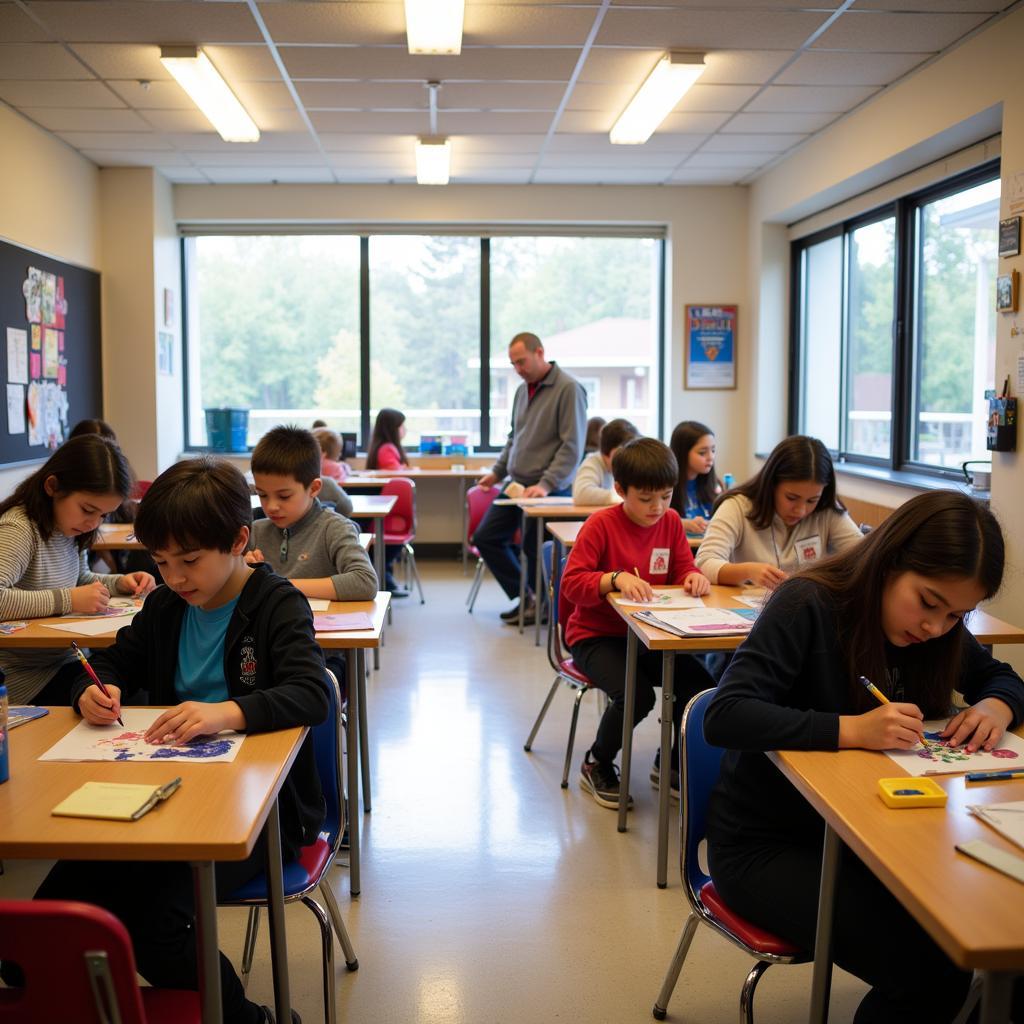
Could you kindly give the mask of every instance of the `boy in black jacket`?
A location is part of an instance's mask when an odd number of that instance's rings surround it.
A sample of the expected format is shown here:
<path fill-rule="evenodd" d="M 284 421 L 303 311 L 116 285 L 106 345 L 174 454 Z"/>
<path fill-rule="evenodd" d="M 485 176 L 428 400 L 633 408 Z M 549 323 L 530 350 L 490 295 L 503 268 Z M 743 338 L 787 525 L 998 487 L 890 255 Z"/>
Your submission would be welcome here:
<path fill-rule="evenodd" d="M 204 457 L 179 462 L 158 477 L 141 503 L 134 530 L 159 565 L 165 585 L 153 593 L 129 625 L 119 631 L 115 645 L 93 656 L 93 666 L 110 691 L 107 697 L 84 673 L 72 688 L 72 703 L 88 722 L 105 725 L 118 718 L 122 688 L 145 685 L 153 705 L 174 705 L 157 718 L 146 737 L 148 741 L 180 743 L 225 729 L 254 732 L 320 724 L 328 712 L 323 655 L 315 640 L 309 603 L 299 591 L 265 566 L 249 567 L 244 560 L 251 519 L 249 490 L 240 472 L 224 460 Z M 197 989 L 192 880 L 187 864 L 62 862 L 56 865 L 35 896 L 48 899 L 86 898 L 106 907 L 123 920 L 132 936 L 139 972 L 154 986 Z M 314 759 L 311 737 L 307 737 L 281 790 L 279 800 L 283 856 L 286 861 L 315 839 L 324 819 L 324 803 Z M 220 954 L 224 1022 L 256 1024 L 272 1019 L 268 1010 L 248 1001 L 231 963 Z M 226 895 L 264 869 L 263 836 L 247 860 L 217 864 L 217 893 Z"/>

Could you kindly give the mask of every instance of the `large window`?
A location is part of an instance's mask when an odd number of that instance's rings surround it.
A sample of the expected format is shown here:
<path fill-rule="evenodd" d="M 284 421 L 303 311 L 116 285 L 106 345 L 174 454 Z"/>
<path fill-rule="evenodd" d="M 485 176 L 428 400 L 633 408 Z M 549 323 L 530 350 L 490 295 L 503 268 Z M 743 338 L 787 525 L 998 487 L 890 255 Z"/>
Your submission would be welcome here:
<path fill-rule="evenodd" d="M 985 456 L 985 389 L 993 387 L 995 335 L 994 293 L 1000 189 L 998 166 L 990 165 L 794 244 L 794 381 L 797 391 L 791 403 L 791 429 L 818 436 L 844 460 L 950 475 L 962 461 Z"/>
<path fill-rule="evenodd" d="M 277 423 L 323 420 L 339 431 L 355 431 L 364 449 L 376 412 L 386 405 L 406 413 L 406 446 L 414 449 L 427 434 L 445 444 L 462 441 L 479 450 L 499 449 L 507 437 L 512 397 L 520 381 L 509 365 L 506 346 L 515 334 L 527 330 L 544 339 L 546 355 L 575 376 L 587 390 L 589 415 L 629 417 L 644 433 L 659 434 L 663 242 L 650 237 L 522 236 L 483 238 L 478 236 L 377 234 L 371 235 L 205 235 L 185 238 L 188 445 L 202 448 L 207 442 L 204 410 L 221 407 L 249 408 L 249 445 Z"/>

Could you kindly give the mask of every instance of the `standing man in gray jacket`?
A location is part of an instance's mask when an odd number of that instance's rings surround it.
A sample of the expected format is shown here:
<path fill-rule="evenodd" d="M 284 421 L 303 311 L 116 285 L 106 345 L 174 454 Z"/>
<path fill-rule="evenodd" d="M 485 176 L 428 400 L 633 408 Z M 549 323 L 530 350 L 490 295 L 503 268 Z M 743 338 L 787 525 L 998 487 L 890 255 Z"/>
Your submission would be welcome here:
<path fill-rule="evenodd" d="M 582 455 L 587 416 L 585 391 L 577 380 L 546 359 L 542 341 L 532 333 L 518 333 L 509 344 L 509 360 L 523 381 L 513 399 L 512 426 L 506 443 L 491 471 L 478 480 L 478 485 L 487 489 L 508 479 L 523 486 L 522 498 L 568 494 Z M 512 543 L 515 532 L 520 528 L 522 516 L 518 507 L 492 505 L 473 535 L 473 542 L 510 600 L 519 593 L 519 547 Z M 536 579 L 536 521 L 529 520 L 522 540 L 528 560 L 528 582 Z M 537 610 L 533 593 L 528 590 L 524 624 L 532 624 Z M 519 605 L 500 616 L 510 625 L 518 621 Z"/>

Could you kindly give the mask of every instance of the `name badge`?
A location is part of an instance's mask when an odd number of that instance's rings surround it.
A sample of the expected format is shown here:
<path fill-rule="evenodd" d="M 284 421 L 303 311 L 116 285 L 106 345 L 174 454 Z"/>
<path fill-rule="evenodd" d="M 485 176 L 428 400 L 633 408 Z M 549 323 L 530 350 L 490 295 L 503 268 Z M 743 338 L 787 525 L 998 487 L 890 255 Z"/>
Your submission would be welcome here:
<path fill-rule="evenodd" d="M 651 551 L 649 570 L 649 575 L 667 575 L 669 567 L 670 548 L 656 548 Z"/>
<path fill-rule="evenodd" d="M 798 539 L 794 542 L 798 563 L 802 565 L 808 563 L 816 561 L 822 557 L 822 547 L 820 535 L 814 535 L 809 537 Z"/>

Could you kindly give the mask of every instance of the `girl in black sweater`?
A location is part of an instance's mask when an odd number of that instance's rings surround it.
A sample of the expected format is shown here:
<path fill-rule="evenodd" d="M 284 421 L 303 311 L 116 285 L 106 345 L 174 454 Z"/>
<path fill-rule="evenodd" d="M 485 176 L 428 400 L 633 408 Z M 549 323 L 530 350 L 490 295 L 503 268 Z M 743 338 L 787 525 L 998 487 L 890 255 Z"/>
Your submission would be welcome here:
<path fill-rule="evenodd" d="M 859 546 L 807 570 L 780 586 L 730 665 L 706 714 L 705 733 L 708 742 L 727 749 L 709 811 L 709 857 L 712 877 L 726 902 L 744 917 L 809 950 L 814 945 L 823 838 L 823 821 L 764 755 L 769 749 L 910 749 L 921 740 L 923 720 L 949 714 L 955 688 L 971 706 L 951 717 L 942 735 L 970 749 L 993 749 L 1004 732 L 1024 720 L 1024 683 L 1008 665 L 994 660 L 966 629 L 963 617 L 999 589 L 1005 550 L 999 525 L 987 508 L 956 492 L 936 492 L 909 500 Z M 835 962 L 873 986 L 858 1008 L 854 1022 L 950 1021 L 956 1016 L 969 987 L 971 974 L 957 969 L 917 922 L 859 860 L 844 849 L 836 895 L 833 940 Z M 881 706 L 857 680 L 864 674 L 892 700 Z M 1015 1019 L 1024 1020 L 1022 992 L 1016 991 Z"/>

